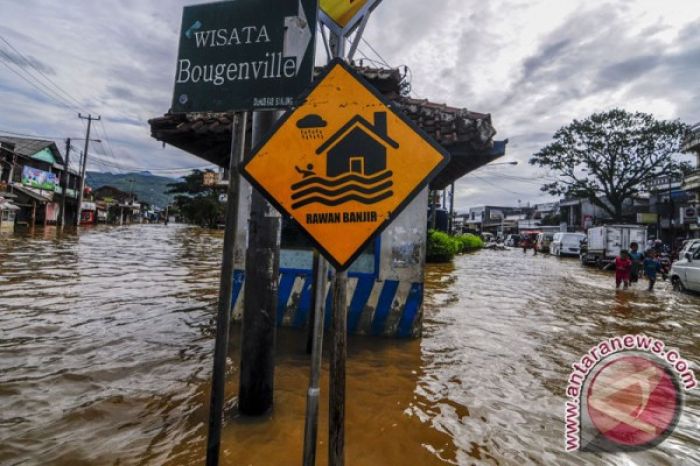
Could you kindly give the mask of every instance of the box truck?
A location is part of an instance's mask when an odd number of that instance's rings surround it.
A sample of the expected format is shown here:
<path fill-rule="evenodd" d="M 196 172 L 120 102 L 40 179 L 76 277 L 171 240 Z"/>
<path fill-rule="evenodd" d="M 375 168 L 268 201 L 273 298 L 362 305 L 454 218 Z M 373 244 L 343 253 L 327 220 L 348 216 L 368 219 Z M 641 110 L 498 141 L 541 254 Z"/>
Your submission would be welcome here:
<path fill-rule="evenodd" d="M 644 251 L 647 239 L 647 227 L 639 225 L 605 225 L 607 226 L 592 227 L 588 229 L 586 245 L 582 251 L 580 256 L 582 264 L 593 264 L 603 267 L 612 261 L 619 255 L 621 250 L 630 250 L 630 244 L 634 242 L 638 243 L 640 251 Z"/>

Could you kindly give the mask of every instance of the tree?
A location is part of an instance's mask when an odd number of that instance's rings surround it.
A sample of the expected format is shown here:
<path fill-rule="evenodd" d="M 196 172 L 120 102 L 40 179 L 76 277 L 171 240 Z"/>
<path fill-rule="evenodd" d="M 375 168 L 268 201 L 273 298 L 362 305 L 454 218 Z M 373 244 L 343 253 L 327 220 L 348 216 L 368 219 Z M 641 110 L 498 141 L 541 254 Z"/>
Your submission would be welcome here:
<path fill-rule="evenodd" d="M 223 215 L 224 210 L 223 205 L 219 200 L 219 194 L 214 187 L 205 186 L 203 178 L 204 172 L 195 169 L 193 172 L 183 177 L 181 182 L 168 184 L 170 188 L 167 194 L 176 194 L 174 203 L 177 209 L 187 222 L 210 228 L 216 227 Z"/>
<path fill-rule="evenodd" d="M 560 177 L 557 181 L 543 185 L 541 190 L 554 195 L 562 195 L 587 199 L 610 214 L 617 221 L 622 220 L 622 208 L 624 201 L 633 197 L 650 181 L 658 176 L 678 171 L 680 166 L 672 157 L 679 153 L 687 128 L 681 121 L 657 121 L 652 115 L 643 113 L 630 113 L 620 109 L 615 109 L 607 112 L 596 113 L 581 121 L 577 120 L 557 131 L 553 137 L 554 141 L 537 152 L 530 160 L 530 164 L 548 168 L 559 173 Z"/>

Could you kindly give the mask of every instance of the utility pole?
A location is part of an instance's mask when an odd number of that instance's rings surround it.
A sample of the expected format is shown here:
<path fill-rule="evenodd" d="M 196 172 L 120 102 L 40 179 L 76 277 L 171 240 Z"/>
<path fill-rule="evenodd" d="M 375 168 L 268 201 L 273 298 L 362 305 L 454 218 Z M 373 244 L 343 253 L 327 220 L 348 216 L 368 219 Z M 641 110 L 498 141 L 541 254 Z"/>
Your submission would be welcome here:
<path fill-rule="evenodd" d="M 60 207 L 60 214 L 59 219 L 60 225 L 62 228 L 65 224 L 65 219 L 66 201 L 68 185 L 69 175 L 70 149 L 71 151 L 71 139 L 67 137 L 66 142 L 66 150 L 64 170 L 62 180 L 62 195 Z"/>
<path fill-rule="evenodd" d="M 80 190 L 78 194 L 78 201 L 76 219 L 76 226 L 80 225 L 82 206 L 85 184 L 86 163 L 87 161 L 89 144 L 90 140 L 91 122 L 101 120 L 101 116 L 93 117 L 89 114 L 85 117 L 79 113 L 79 118 L 84 119 L 88 121 L 82 163 L 80 181 Z"/>
<path fill-rule="evenodd" d="M 675 224 L 674 220 L 675 214 L 675 208 L 673 200 L 672 188 L 673 174 L 672 170 L 669 174 L 668 195 L 669 193 L 669 228 L 671 237 L 670 242 L 671 254 L 674 250 L 675 236 Z"/>
<path fill-rule="evenodd" d="M 246 257 L 244 291 L 244 304 L 242 328 L 239 402 L 238 409 L 243 415 L 258 416 L 268 413 L 273 405 L 276 330 L 281 224 L 281 216 L 265 199 L 257 190 L 253 190 L 248 232 L 249 242 Z M 279 116 L 279 112 L 267 111 L 260 111 L 253 114 L 253 146 L 259 143 L 272 127 Z"/>

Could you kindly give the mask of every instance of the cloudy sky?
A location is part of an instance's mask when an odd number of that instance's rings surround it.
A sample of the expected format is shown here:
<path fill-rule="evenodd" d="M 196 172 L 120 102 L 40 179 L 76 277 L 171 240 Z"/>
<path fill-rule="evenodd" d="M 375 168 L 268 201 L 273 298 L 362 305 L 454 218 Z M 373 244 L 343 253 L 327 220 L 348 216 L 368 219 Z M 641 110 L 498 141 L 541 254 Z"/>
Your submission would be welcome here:
<path fill-rule="evenodd" d="M 367 27 L 365 38 L 391 66 L 407 65 L 412 71 L 413 96 L 491 114 L 499 137 L 510 139 L 506 160 L 517 160 L 520 165 L 486 167 L 458 182 L 457 210 L 480 204 L 512 204 L 548 200 L 537 187 L 552 174 L 526 165 L 530 155 L 549 141 L 554 131 L 571 120 L 614 107 L 647 112 L 665 119 L 680 119 L 691 124 L 700 120 L 700 9 L 696 0 L 537 1 L 533 0 L 384 0 Z M 124 167 L 167 175 L 180 174 L 175 169 L 207 166 L 206 162 L 172 148 L 165 148 L 149 137 L 148 119 L 162 114 L 169 108 L 173 84 L 182 5 L 202 2 L 174 0 L 0 0 L 0 132 L 13 132 L 59 139 L 84 135 L 84 125 L 77 117 L 77 110 L 101 115 L 104 120 L 96 125 L 96 136 L 106 141 L 90 149 L 94 155 L 90 170 L 111 171 Z M 360 46 L 361 53 L 372 59 L 380 60 L 366 44 Z"/>

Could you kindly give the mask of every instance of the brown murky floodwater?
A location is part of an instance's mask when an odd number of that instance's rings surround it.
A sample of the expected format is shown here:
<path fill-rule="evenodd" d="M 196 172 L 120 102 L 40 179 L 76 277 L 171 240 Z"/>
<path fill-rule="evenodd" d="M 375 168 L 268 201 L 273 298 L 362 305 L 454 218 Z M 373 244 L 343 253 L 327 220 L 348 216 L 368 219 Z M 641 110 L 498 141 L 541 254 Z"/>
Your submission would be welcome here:
<path fill-rule="evenodd" d="M 102 227 L 58 235 L 55 229 L 0 237 L 0 464 L 109 465 L 145 464 L 188 465 L 203 464 L 221 234 L 183 226 L 145 226 Z M 696 393 L 689 395 L 679 424 L 673 435 L 653 451 L 602 456 L 563 453 L 564 390 L 570 364 L 601 339 L 628 333 L 645 333 L 678 347 L 685 359 L 700 363 L 700 297 L 673 293 L 665 283 L 653 295 L 641 290 L 619 293 L 612 290 L 612 275 L 583 268 L 576 261 L 544 256 L 533 257 L 516 251 L 484 251 L 456 259 L 455 264 L 429 267 L 427 276 L 424 336 L 420 341 L 393 341 L 351 338 L 349 347 L 347 425 L 347 465 L 548 464 L 700 464 L 700 400 Z M 275 411 L 264 420 L 229 419 L 223 433 L 225 465 L 300 465 L 308 365 L 303 332 L 279 331 Z M 233 401 L 237 390 L 238 328 L 233 335 L 228 393 Z M 326 464 L 326 409 L 321 412 L 319 464 Z"/>

